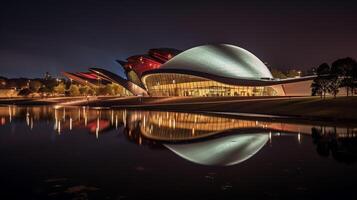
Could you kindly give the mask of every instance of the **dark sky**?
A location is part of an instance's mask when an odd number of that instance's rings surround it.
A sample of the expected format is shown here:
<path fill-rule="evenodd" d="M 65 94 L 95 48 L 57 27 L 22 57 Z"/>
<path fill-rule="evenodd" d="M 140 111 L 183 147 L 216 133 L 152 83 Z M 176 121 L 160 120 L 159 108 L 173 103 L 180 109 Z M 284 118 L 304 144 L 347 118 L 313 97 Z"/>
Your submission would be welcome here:
<path fill-rule="evenodd" d="M 85 71 L 88 67 L 99 66 L 117 73 L 122 73 L 121 67 L 113 61 L 117 59 L 124 59 L 130 55 L 145 53 L 149 48 L 164 47 L 170 47 L 184 50 L 198 45 L 212 43 L 230 43 L 244 48 L 250 51 L 263 61 L 268 62 L 271 66 L 281 68 L 297 68 L 306 69 L 325 62 L 330 62 L 341 57 L 351 56 L 357 59 L 357 3 L 352 1 L 253 1 L 245 2 L 221 0 L 189 1 L 172 0 L 148 1 L 123 0 L 111 1 L 34 1 L 19 1 L 14 0 L 7 2 L 1 1 L 0 10 L 0 76 L 17 77 L 40 77 L 47 71 L 55 75 L 63 71 Z"/>

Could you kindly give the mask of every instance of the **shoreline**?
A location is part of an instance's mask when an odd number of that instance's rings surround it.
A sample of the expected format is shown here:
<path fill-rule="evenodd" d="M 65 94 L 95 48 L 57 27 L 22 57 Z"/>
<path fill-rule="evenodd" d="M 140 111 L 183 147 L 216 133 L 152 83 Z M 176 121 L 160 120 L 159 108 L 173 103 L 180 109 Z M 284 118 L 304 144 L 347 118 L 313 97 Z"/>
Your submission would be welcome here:
<path fill-rule="evenodd" d="M 0 99 L 0 106 L 7 106 L 11 105 L 20 106 L 80 106 L 99 107 L 115 109 L 150 110 L 184 112 L 207 113 L 214 114 L 223 114 L 232 116 L 245 115 L 260 115 L 268 117 L 290 118 L 307 121 L 311 120 L 315 121 L 353 123 L 357 123 L 357 97 L 345 97 L 329 98 L 322 100 L 318 97 L 225 97 L 116 97 L 100 96 L 98 97 L 91 97 L 88 101 L 86 97 L 72 97 L 38 98 L 34 99 L 30 98 L 12 99 Z"/>

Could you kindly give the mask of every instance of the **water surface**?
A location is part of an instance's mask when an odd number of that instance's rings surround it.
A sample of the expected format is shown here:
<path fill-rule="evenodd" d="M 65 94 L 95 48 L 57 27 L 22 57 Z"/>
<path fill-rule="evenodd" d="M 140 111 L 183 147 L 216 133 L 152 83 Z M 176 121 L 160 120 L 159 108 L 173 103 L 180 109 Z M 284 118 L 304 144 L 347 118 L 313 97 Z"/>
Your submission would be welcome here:
<path fill-rule="evenodd" d="M 307 123 L 284 122 L 271 118 L 233 117 L 229 116 L 172 112 L 91 109 L 84 107 L 21 107 L 9 106 L 0 108 L 0 142 L 1 186 L 2 194 L 17 199 L 109 199 L 168 198 L 183 199 L 260 198 L 275 199 L 292 197 L 301 199 L 312 198 L 356 198 L 355 183 L 357 179 L 357 152 L 356 127 L 324 124 L 311 122 Z"/>

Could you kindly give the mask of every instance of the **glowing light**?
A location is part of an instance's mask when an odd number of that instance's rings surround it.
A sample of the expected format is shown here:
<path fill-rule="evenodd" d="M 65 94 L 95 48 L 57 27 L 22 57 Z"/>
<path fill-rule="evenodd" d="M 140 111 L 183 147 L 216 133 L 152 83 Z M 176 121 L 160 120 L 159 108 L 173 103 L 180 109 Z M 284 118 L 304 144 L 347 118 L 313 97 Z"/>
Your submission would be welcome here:
<path fill-rule="evenodd" d="M 30 115 L 27 111 L 26 118 L 26 123 L 28 127 L 30 123 L 29 115 L 30 117 Z"/>
<path fill-rule="evenodd" d="M 64 107 L 63 110 L 63 117 L 64 123 L 66 118 L 65 117 L 66 113 L 66 109 Z"/>
<path fill-rule="evenodd" d="M 98 116 L 97 121 L 96 132 L 96 136 L 97 140 L 99 136 L 100 122 L 99 124 L 100 121 Z"/>
<path fill-rule="evenodd" d="M 72 129 L 72 118 L 70 116 L 70 127 L 69 127 L 71 131 Z"/>
<path fill-rule="evenodd" d="M 12 115 L 11 108 L 10 106 L 8 107 L 9 111 L 9 120 L 11 124 L 12 119 Z"/>
<path fill-rule="evenodd" d="M 58 133 L 60 136 L 61 132 L 61 122 L 62 121 L 58 120 Z"/>
<path fill-rule="evenodd" d="M 272 141 L 272 134 L 273 133 L 269 132 L 269 143 L 273 142 Z"/>
<path fill-rule="evenodd" d="M 32 130 L 34 125 L 33 118 L 34 117 L 31 117 L 30 124 L 30 129 Z"/>
<path fill-rule="evenodd" d="M 117 130 L 118 126 L 118 117 L 119 116 L 115 115 L 115 127 Z"/>

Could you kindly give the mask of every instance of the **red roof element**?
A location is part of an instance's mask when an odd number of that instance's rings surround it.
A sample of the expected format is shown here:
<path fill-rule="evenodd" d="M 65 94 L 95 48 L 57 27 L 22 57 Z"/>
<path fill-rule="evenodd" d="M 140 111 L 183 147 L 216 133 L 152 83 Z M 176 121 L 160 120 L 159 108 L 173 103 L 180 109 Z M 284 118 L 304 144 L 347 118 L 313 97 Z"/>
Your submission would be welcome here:
<path fill-rule="evenodd" d="M 162 64 L 166 63 L 169 60 L 179 53 L 181 52 L 181 51 L 174 49 L 165 48 L 162 48 L 158 49 L 151 49 L 149 50 L 147 55 L 135 55 L 127 58 L 127 62 L 121 61 L 121 63 L 126 70 L 134 70 L 137 74 L 140 77 L 143 72 L 151 70 L 160 68 Z"/>
<path fill-rule="evenodd" d="M 93 73 L 85 72 L 78 72 L 77 75 L 78 75 L 85 78 L 95 80 L 97 79 L 97 75 Z"/>
<path fill-rule="evenodd" d="M 148 56 L 144 55 L 141 55 L 137 56 L 132 56 L 127 59 L 128 61 L 126 64 L 126 65 L 129 69 L 133 69 L 139 76 L 144 72 L 150 70 L 159 68 L 161 65 L 161 63 Z"/>

